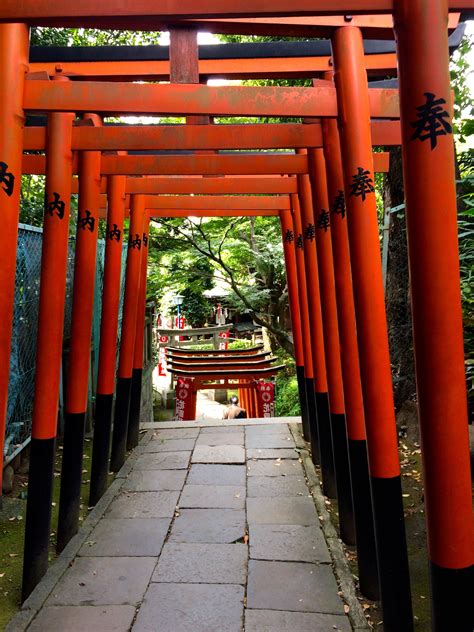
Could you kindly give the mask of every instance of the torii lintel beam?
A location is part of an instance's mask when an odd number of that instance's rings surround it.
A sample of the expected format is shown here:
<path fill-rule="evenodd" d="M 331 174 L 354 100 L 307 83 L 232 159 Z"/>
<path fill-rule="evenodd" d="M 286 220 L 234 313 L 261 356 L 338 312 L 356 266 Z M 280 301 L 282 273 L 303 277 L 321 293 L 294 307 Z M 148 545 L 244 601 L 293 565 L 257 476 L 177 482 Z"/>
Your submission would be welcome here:
<path fill-rule="evenodd" d="M 282 154 L 237 154 L 231 155 L 185 155 L 149 156 L 145 155 L 123 156 L 103 156 L 101 162 L 101 174 L 106 175 L 222 175 L 280 174 L 285 175 L 303 174 L 308 173 L 308 161 L 306 155 Z M 46 173 L 46 157 L 41 155 L 23 155 L 23 174 L 36 174 L 41 175 Z M 374 172 L 387 172 L 389 159 L 387 153 L 374 153 Z M 77 161 L 75 161 L 72 172 L 77 173 Z"/>
<path fill-rule="evenodd" d="M 237 80 L 283 78 L 312 78 L 320 73 L 333 70 L 331 56 L 318 57 L 274 58 L 210 60 L 199 60 L 199 74 L 201 79 L 223 78 Z M 29 67 L 31 73 L 46 72 L 49 76 L 62 75 L 74 80 L 131 81 L 169 81 L 170 67 L 168 61 L 159 60 L 155 61 L 123 61 L 109 62 L 105 61 L 61 62 L 32 62 Z M 364 64 L 369 75 L 395 75 L 397 66 L 396 53 L 366 55 Z"/>
<path fill-rule="evenodd" d="M 245 125 L 174 125 L 83 127 L 74 127 L 72 134 L 72 150 L 99 150 L 103 151 L 120 150 L 134 151 L 171 150 L 184 150 L 267 149 L 321 147 L 323 143 L 321 126 L 317 124 L 249 124 Z M 374 146 L 384 146 L 401 145 L 400 121 L 383 120 L 385 121 L 372 121 L 372 141 Z M 46 139 L 46 127 L 26 127 L 24 131 L 24 151 L 41 151 L 45 149 Z"/>
<path fill-rule="evenodd" d="M 136 0 L 132 3 L 125 3 L 121 0 L 109 0 L 105 3 L 94 0 L 84 0 L 79 3 L 66 3 L 62 0 L 3 0 L 0 9 L 0 21 L 25 22 L 32 24 L 46 24 L 60 26 L 92 26 L 110 28 L 122 24 L 122 28 L 135 29 L 139 28 L 156 29 L 165 25 L 183 25 L 181 21 L 196 19 L 205 27 L 201 20 L 244 18 L 268 18 L 310 16 L 341 16 L 393 14 L 395 0 L 294 0 L 290 3 L 286 0 L 255 0 L 251 3 L 246 0 L 207 0 L 196 3 L 196 0 L 169 0 L 165 3 L 158 3 L 154 0 Z M 451 11 L 472 10 L 472 0 L 450 0 L 448 4 Z"/>
<path fill-rule="evenodd" d="M 289 209 L 284 210 L 262 209 L 239 209 L 233 210 L 222 207 L 217 209 L 207 210 L 167 209 L 155 209 L 145 207 L 150 219 L 157 218 L 165 218 L 212 217 L 216 218 L 221 217 L 277 217 L 282 213 L 289 212 Z M 99 219 L 106 219 L 107 215 L 106 207 L 102 207 L 99 211 Z M 125 218 L 129 218 L 129 208 L 127 207 L 124 213 Z"/>
<path fill-rule="evenodd" d="M 219 194 L 280 194 L 297 193 L 297 178 L 289 177 L 241 176 L 209 177 L 189 176 L 185 177 L 165 176 L 147 176 L 149 177 L 127 178 L 126 183 L 126 194 L 179 194 L 183 195 L 190 194 L 208 194 L 212 195 Z M 72 193 L 78 193 L 78 178 L 72 178 Z M 101 178 L 101 193 L 107 193 L 107 178 Z"/>
<path fill-rule="evenodd" d="M 218 87 L 190 84 L 134 84 L 119 82 L 54 82 L 39 80 L 25 82 L 24 109 L 28 111 L 90 112 L 109 114 L 203 115 L 224 116 L 277 116 L 310 118 L 321 117 L 337 117 L 336 91 L 334 87 L 319 86 L 310 88 L 227 86 Z M 398 90 L 373 88 L 369 90 L 371 117 L 383 119 L 399 119 L 399 103 Z"/>

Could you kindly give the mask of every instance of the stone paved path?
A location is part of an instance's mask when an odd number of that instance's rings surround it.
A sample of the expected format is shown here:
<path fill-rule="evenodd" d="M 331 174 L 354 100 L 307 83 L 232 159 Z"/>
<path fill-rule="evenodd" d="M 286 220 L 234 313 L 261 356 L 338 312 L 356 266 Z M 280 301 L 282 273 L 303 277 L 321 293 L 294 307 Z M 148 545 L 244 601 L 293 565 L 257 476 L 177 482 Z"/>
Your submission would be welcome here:
<path fill-rule="evenodd" d="M 225 632 L 327 632 L 352 630 L 340 599 L 327 548 L 288 424 L 260 422 L 256 425 L 237 425 L 228 426 L 169 428 L 149 432 L 149 439 L 141 444 L 138 458 L 120 490 L 83 544 L 27 629 L 32 632 Z"/>

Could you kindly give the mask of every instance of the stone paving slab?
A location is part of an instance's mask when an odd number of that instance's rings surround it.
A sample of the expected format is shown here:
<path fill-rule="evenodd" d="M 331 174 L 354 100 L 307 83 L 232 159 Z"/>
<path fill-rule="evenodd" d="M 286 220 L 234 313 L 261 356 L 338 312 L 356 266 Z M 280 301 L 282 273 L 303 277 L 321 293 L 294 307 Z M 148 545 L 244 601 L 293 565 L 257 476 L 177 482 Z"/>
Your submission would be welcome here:
<path fill-rule="evenodd" d="M 186 484 L 181 495 L 179 504 L 180 508 L 215 508 L 244 509 L 245 505 L 246 492 L 246 488 L 242 486 L 206 485 L 194 485 Z"/>
<path fill-rule="evenodd" d="M 351 627 L 347 617 L 339 615 L 329 615 L 313 613 L 291 612 L 268 610 L 255 610 L 247 609 L 245 616 L 245 632 L 351 632 Z"/>
<path fill-rule="evenodd" d="M 110 488 L 106 502 L 91 514 L 74 549 L 67 548 L 54 567 L 61 569 L 53 576 L 50 572 L 25 605 L 9 632 L 37 631 L 106 632 L 144 631 L 163 632 L 296 632 L 331 630 L 349 631 L 317 513 L 306 483 L 306 474 L 314 482 L 294 447 L 295 419 L 239 420 L 220 422 L 151 424 L 149 430 Z M 352 580 L 348 569 L 348 577 L 340 579 L 345 595 Z M 361 609 L 356 628 L 363 630 L 365 620 Z M 351 612 L 357 611 L 358 601 L 351 601 Z M 298 442 L 306 459 L 303 443 Z M 243 620 L 246 606 L 246 629 Z"/>
<path fill-rule="evenodd" d="M 157 437 L 152 441 L 151 441 L 145 446 L 143 451 L 144 453 L 165 452 L 170 452 L 189 451 L 193 450 L 196 440 L 194 439 L 182 439 L 176 438 L 168 439 Z"/>
<path fill-rule="evenodd" d="M 192 458 L 192 463 L 230 463 L 241 464 L 245 463 L 245 451 L 243 447 L 234 445 L 208 446 L 198 445 L 194 450 Z"/>
<path fill-rule="evenodd" d="M 142 601 L 145 592 L 152 575 L 156 562 L 156 558 L 135 557 L 98 557 L 94 558 L 78 557 L 65 574 L 46 602 L 46 605 L 121 605 L 128 604 L 135 605 Z"/>
<path fill-rule="evenodd" d="M 163 549 L 156 569 L 152 577 L 152 582 L 223 584 L 245 584 L 247 575 L 247 561 L 248 553 L 247 546 L 243 544 L 231 544 L 175 543 L 168 542 Z"/>
<path fill-rule="evenodd" d="M 133 627 L 133 632 L 203 632 L 242 632 L 243 611 L 244 587 L 235 585 L 195 584 L 170 584 L 162 583 L 150 585 Z"/>
<path fill-rule="evenodd" d="M 219 433 L 209 433 L 201 434 L 197 440 L 196 445 L 212 446 L 235 445 L 243 447 L 244 443 L 244 434 L 237 432 L 225 432 L 223 431 Z"/>
<path fill-rule="evenodd" d="M 233 543 L 243 538 L 245 534 L 245 510 L 221 509 L 184 509 L 179 511 L 179 516 L 175 518 L 169 539 L 170 542 L 192 542 L 215 543 Z"/>
<path fill-rule="evenodd" d="M 268 423 L 257 425 L 251 425 L 245 427 L 245 432 L 247 436 L 260 436 L 263 434 L 288 434 L 289 430 L 288 425 L 283 423 L 276 424 L 267 422 Z"/>
<path fill-rule="evenodd" d="M 246 470 L 244 465 L 200 464 L 192 464 L 187 480 L 188 484 L 205 485 L 231 485 L 244 486 L 246 481 Z"/>
<path fill-rule="evenodd" d="M 247 494 L 249 498 L 290 497 L 307 496 L 309 493 L 303 474 L 299 476 L 282 476 L 278 477 L 262 476 L 249 476 L 247 484 Z"/>
<path fill-rule="evenodd" d="M 160 441 L 164 439 L 181 439 L 179 440 L 188 439 L 196 439 L 199 434 L 199 427 L 179 428 L 174 428 L 162 429 L 159 427 L 152 437 L 152 441 L 158 440 Z"/>
<path fill-rule="evenodd" d="M 123 491 L 140 492 L 163 491 L 180 491 L 183 487 L 187 474 L 187 470 L 133 470 L 130 474 L 124 484 Z"/>
<path fill-rule="evenodd" d="M 300 462 L 293 460 L 280 460 L 252 460 L 247 462 L 247 472 L 248 476 L 290 476 L 294 475 L 298 476 L 303 475 L 303 470 Z"/>
<path fill-rule="evenodd" d="M 125 606 L 110 605 L 108 606 L 54 606 L 43 608 L 28 629 L 32 632 L 91 632 L 100 630 L 100 632 L 128 632 L 135 616 L 136 610 L 134 606 Z"/>
<path fill-rule="evenodd" d="M 229 422 L 225 421 L 219 425 L 214 425 L 206 427 L 201 428 L 200 432 L 200 436 L 207 434 L 217 434 L 222 433 L 229 434 L 233 433 L 242 434 L 245 428 L 240 425 L 228 425 Z"/>
<path fill-rule="evenodd" d="M 343 605 L 337 594 L 338 590 L 331 566 L 291 562 L 262 561 L 250 560 L 247 596 L 247 607 L 257 609 L 343 614 Z"/>
<path fill-rule="evenodd" d="M 271 448 L 267 449 L 263 448 L 247 448 L 247 458 L 256 460 L 261 459 L 300 459 L 299 452 L 297 452 L 295 448 L 281 448 L 277 449 Z"/>
<path fill-rule="evenodd" d="M 179 491 L 159 491 L 157 492 L 128 492 L 120 494 L 111 504 L 105 517 L 112 518 L 171 518 L 174 514 L 179 496 Z"/>
<path fill-rule="evenodd" d="M 269 498 L 247 498 L 247 518 L 249 525 L 256 524 L 271 524 L 316 525 L 320 525 L 312 499 L 308 497 L 292 497 L 288 498 L 276 497 Z"/>
<path fill-rule="evenodd" d="M 159 519 L 141 518 L 137 519 L 103 518 L 91 533 L 89 538 L 80 549 L 79 555 L 90 557 L 117 557 L 124 556 L 137 557 L 142 556 L 146 557 L 159 555 L 164 542 L 171 522 L 171 518 Z"/>
<path fill-rule="evenodd" d="M 323 535 L 319 527 L 295 525 L 265 525 L 250 525 L 249 530 L 250 558 L 254 559 L 282 561 L 311 562 L 330 563 L 331 561 Z"/>
<path fill-rule="evenodd" d="M 254 448 L 266 448 L 264 449 L 277 448 L 294 448 L 295 444 L 289 432 L 287 433 L 272 434 L 268 433 L 254 434 L 256 435 L 247 434 L 246 439 L 246 445 L 247 449 Z"/>
<path fill-rule="evenodd" d="M 188 468 L 191 452 L 189 451 L 184 451 L 182 452 L 165 452 L 142 454 L 137 460 L 135 467 L 138 470 L 163 470 L 184 469 Z"/>

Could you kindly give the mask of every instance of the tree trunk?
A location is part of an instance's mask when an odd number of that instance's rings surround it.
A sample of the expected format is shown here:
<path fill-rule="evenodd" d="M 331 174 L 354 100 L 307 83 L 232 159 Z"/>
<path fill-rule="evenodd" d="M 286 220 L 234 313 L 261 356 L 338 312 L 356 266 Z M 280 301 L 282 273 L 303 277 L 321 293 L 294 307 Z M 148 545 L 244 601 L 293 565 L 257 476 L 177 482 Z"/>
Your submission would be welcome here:
<path fill-rule="evenodd" d="M 411 306 L 405 212 L 405 210 L 391 214 L 390 218 L 388 260 L 386 283 L 386 305 L 394 387 L 394 394 L 395 406 L 398 411 L 406 400 L 410 399 L 416 392 L 412 331 Z M 384 184 L 384 208 L 392 208 L 404 203 L 404 195 L 401 152 L 400 147 L 390 148 L 390 169 Z"/>

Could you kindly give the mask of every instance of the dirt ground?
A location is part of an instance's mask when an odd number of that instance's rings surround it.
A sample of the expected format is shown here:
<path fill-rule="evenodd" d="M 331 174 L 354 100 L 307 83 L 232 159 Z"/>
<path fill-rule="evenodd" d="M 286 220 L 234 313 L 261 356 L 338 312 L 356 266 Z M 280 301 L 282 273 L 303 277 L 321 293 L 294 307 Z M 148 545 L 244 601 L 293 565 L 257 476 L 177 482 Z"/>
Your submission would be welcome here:
<path fill-rule="evenodd" d="M 425 632 L 431 629 L 428 564 L 422 478 L 421 473 L 421 452 L 419 444 L 406 437 L 400 440 L 400 451 L 403 497 L 408 548 L 413 609 L 416 632 Z M 363 597 L 359 591 L 358 595 L 370 626 L 377 632 L 383 632 L 382 612 L 379 603 L 370 601 Z M 357 586 L 358 585 L 356 552 L 354 547 L 348 547 L 344 545 L 346 555 Z M 337 502 L 328 500 L 327 504 L 334 522 L 338 523 Z"/>

